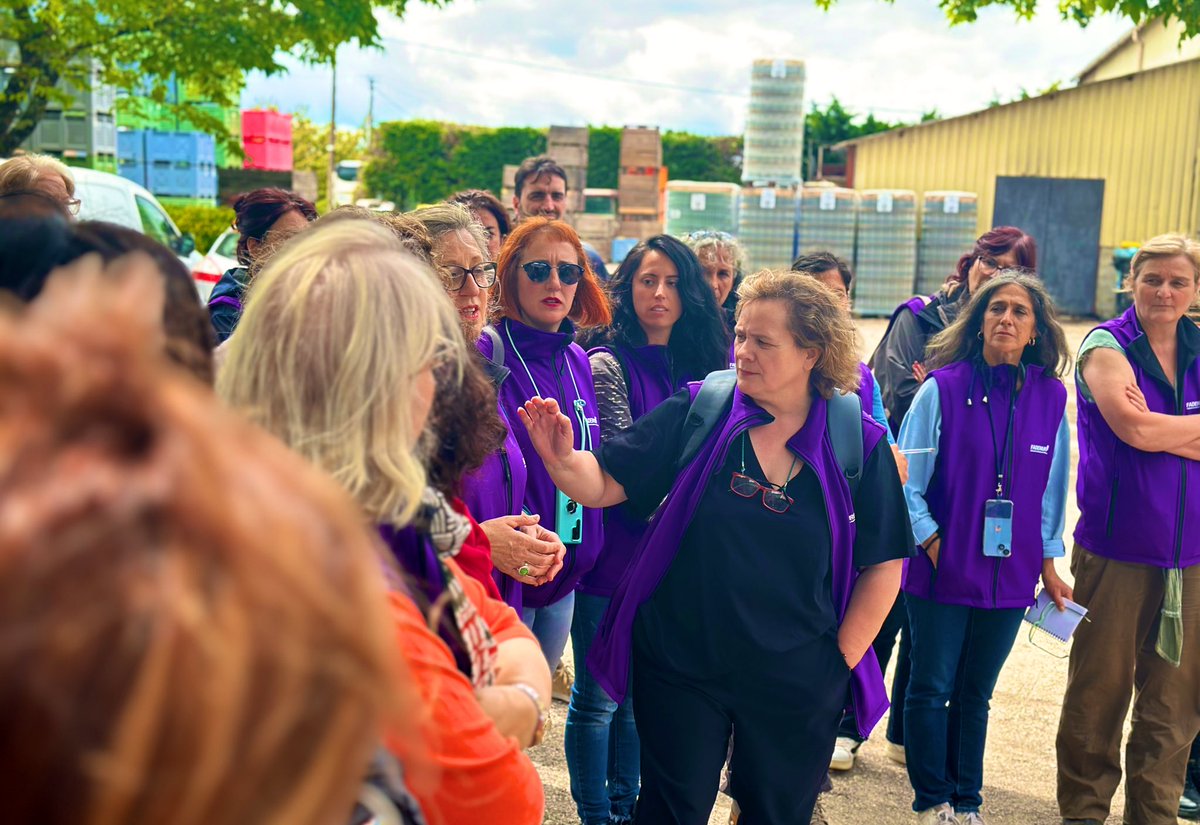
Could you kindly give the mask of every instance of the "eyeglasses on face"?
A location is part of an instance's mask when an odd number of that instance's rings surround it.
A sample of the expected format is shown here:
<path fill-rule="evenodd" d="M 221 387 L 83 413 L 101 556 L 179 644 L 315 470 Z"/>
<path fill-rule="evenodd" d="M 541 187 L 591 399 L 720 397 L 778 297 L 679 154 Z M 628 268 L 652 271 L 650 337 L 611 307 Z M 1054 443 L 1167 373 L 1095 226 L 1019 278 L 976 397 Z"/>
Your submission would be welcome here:
<path fill-rule="evenodd" d="M 522 268 L 531 282 L 536 283 L 542 283 L 548 280 L 554 267 L 547 261 L 543 260 L 526 262 Z M 577 284 L 583 276 L 584 268 L 577 264 L 562 262 L 557 265 L 558 278 L 563 285 L 568 286 Z"/>
<path fill-rule="evenodd" d="M 778 514 L 786 513 L 794 501 L 786 492 L 778 487 L 769 483 L 765 485 L 753 478 L 741 472 L 733 472 L 730 484 L 730 490 L 737 495 L 744 498 L 753 498 L 761 492 L 763 506 L 769 510 Z"/>
<path fill-rule="evenodd" d="M 480 289 L 487 289 L 494 285 L 497 279 L 497 266 L 495 262 L 484 261 L 469 269 L 458 265 L 444 265 L 443 268 L 449 276 L 449 287 L 451 291 L 457 291 L 465 285 L 468 274 Z"/>
<path fill-rule="evenodd" d="M 74 216 L 78 216 L 81 205 L 81 200 L 77 198 L 71 198 L 64 202 L 64 205 L 70 214 Z"/>
<path fill-rule="evenodd" d="M 996 260 L 988 256 L 979 256 L 977 259 L 983 272 L 989 275 L 993 274 L 1001 268 L 1001 264 Z"/>

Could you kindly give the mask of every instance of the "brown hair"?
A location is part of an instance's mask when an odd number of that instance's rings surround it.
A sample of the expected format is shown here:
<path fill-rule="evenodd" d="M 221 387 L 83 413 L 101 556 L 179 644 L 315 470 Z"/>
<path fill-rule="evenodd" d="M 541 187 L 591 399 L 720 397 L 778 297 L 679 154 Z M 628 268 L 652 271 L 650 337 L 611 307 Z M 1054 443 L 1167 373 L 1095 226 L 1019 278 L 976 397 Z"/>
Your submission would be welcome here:
<path fill-rule="evenodd" d="M 584 268 L 584 274 L 578 285 L 568 317 L 581 329 L 597 326 L 607 326 L 613 320 L 608 300 L 591 268 L 578 236 L 570 225 L 562 221 L 540 217 L 526 219 L 520 223 L 508 238 L 497 262 L 499 295 L 496 302 L 498 308 L 494 311 L 493 320 L 504 317 L 520 321 L 521 312 L 517 302 L 516 278 L 524 277 L 520 267 L 520 259 L 525 247 L 540 233 L 550 234 L 557 240 L 571 244 L 575 251 L 578 264 Z"/>
<path fill-rule="evenodd" d="M 501 235 L 501 240 L 508 235 L 511 229 L 509 216 L 503 204 L 489 191 L 476 189 L 459 191 L 448 198 L 447 202 L 461 204 L 476 213 L 487 211 L 495 218 Z"/>
<path fill-rule="evenodd" d="M 378 555 L 353 502 L 330 481 L 274 440 L 219 405 L 211 394 L 170 370 L 145 339 L 154 321 L 106 298 L 107 283 L 95 286 L 96 305 L 67 301 L 52 277 L 45 295 L 24 314 L 0 314 L 0 543 L 0 701 L 7 721 L 0 742 L 0 792 L 7 821 L 58 825 L 159 825 L 323 825 L 345 817 L 381 730 L 407 688 L 397 662 Z"/>
<path fill-rule="evenodd" d="M 252 259 L 247 243 L 251 239 L 262 242 L 276 222 L 289 212 L 295 211 L 311 222 L 317 218 L 316 208 L 311 202 L 290 191 L 273 187 L 266 187 L 237 195 L 231 204 L 236 216 L 232 226 L 240 233 L 237 248 L 237 259 L 244 266 L 250 266 Z"/>
<path fill-rule="evenodd" d="M 531 180 L 535 182 L 540 178 L 546 175 L 560 177 L 564 182 L 565 187 L 569 188 L 569 181 L 565 170 L 552 158 L 546 155 L 540 155 L 524 159 L 516 171 L 514 178 L 514 190 L 517 197 L 521 196 L 526 181 Z"/>
<path fill-rule="evenodd" d="M 859 348 L 856 330 L 852 320 L 842 307 L 841 299 L 827 286 L 809 275 L 791 271 L 764 270 L 746 278 L 740 289 L 737 310 L 738 317 L 746 305 L 758 300 L 779 300 L 786 306 L 789 330 L 798 348 L 817 348 L 821 351 L 810 377 L 812 389 L 826 399 L 831 398 L 836 390 L 855 392 L 861 380 L 858 356 Z"/>

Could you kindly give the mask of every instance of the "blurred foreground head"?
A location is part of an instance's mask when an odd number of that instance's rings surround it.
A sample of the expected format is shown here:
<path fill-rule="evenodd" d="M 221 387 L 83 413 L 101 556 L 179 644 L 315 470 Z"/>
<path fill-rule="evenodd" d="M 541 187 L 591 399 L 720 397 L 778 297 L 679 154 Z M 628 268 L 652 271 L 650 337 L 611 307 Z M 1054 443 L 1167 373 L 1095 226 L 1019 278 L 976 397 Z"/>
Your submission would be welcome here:
<path fill-rule="evenodd" d="M 395 674 L 380 564 L 353 504 L 339 489 L 274 440 L 219 406 L 213 396 L 166 365 L 162 355 L 161 278 L 148 258 L 128 255 L 102 273 L 99 255 L 91 255 L 51 277 L 39 299 L 24 309 L 0 313 L 0 792 L 6 821 L 61 825 L 328 825 L 346 821 L 360 778 L 387 715 Z"/>

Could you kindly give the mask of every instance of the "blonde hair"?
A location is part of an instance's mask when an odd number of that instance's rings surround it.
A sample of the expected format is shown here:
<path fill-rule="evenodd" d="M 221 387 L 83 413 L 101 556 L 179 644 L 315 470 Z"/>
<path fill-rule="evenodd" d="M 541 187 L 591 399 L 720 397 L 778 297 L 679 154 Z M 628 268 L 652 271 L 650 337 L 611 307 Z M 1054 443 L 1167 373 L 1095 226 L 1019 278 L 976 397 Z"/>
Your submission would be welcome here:
<path fill-rule="evenodd" d="M 353 502 L 335 484 L 166 364 L 154 339 L 156 322 L 143 306 L 144 289 L 120 307 L 78 301 L 78 289 L 48 289 L 28 312 L 0 315 L 0 602 L 0 685 L 6 731 L 0 745 L 0 791 L 7 821 L 63 825 L 324 825 L 345 816 L 384 725 L 418 701 L 397 660 L 377 548 Z M 144 288 L 155 289 L 158 273 L 149 273 Z"/>
<path fill-rule="evenodd" d="M 462 231 L 467 232 L 483 257 L 487 257 L 487 238 L 483 227 L 471 211 L 464 206 L 456 203 L 442 203 L 417 209 L 408 214 L 426 227 L 436 247 L 444 235 Z"/>
<path fill-rule="evenodd" d="M 412 447 L 419 435 L 412 432 L 413 380 L 425 368 L 438 363 L 438 378 L 458 382 L 467 353 L 454 308 L 431 270 L 407 253 L 392 232 L 372 221 L 341 219 L 315 227 L 288 242 L 257 277 L 217 381 L 217 390 L 226 400 L 332 476 L 357 500 L 367 515 L 376 522 L 405 525 L 418 508 L 426 477 L 420 452 Z"/>
<path fill-rule="evenodd" d="M 1200 243 L 1181 234 L 1170 233 L 1157 236 L 1142 244 L 1133 257 L 1129 273 L 1126 277 L 1123 287 L 1126 291 L 1131 290 L 1144 265 L 1150 261 L 1180 256 L 1188 258 L 1193 269 L 1195 283 L 1200 283 Z"/>
<path fill-rule="evenodd" d="M 75 182 L 72 174 L 67 166 L 53 157 L 40 154 L 25 154 L 16 156 L 0 164 L 0 194 L 35 189 L 38 178 L 44 175 L 61 177 L 68 196 L 75 197 Z"/>
<path fill-rule="evenodd" d="M 843 307 L 841 298 L 828 287 L 813 277 L 798 272 L 763 270 L 746 278 L 740 289 L 736 313 L 738 318 L 745 306 L 755 301 L 778 300 L 786 307 L 789 330 L 798 348 L 817 348 L 820 353 L 811 375 L 811 388 L 827 400 L 837 391 L 856 392 L 861 380 L 858 355 L 859 343 L 854 323 Z"/>

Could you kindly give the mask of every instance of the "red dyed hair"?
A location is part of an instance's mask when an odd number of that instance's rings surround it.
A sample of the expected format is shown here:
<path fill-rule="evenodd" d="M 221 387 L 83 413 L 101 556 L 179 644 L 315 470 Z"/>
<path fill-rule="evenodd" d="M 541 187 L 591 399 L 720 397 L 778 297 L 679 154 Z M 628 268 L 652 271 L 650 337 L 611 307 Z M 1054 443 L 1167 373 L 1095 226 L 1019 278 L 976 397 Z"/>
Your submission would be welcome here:
<path fill-rule="evenodd" d="M 516 278 L 523 277 L 520 266 L 523 251 L 539 234 L 548 233 L 556 240 L 569 243 L 575 251 L 578 264 L 584 268 L 584 274 L 578 285 L 568 317 L 581 329 L 609 325 L 613 319 L 609 302 L 593 271 L 577 234 L 570 225 L 562 221 L 545 218 L 533 218 L 522 221 L 509 236 L 497 261 L 499 295 L 492 321 L 505 317 L 520 321 L 521 313 L 517 300 Z"/>
<path fill-rule="evenodd" d="M 1004 226 L 993 228 L 979 237 L 971 251 L 960 258 L 954 272 L 949 278 L 946 285 L 966 283 L 969 270 L 976 258 L 985 256 L 994 258 L 1007 253 L 1012 252 L 1016 260 L 1016 266 L 1031 270 L 1036 270 L 1037 248 L 1034 238 L 1017 227 Z"/>

